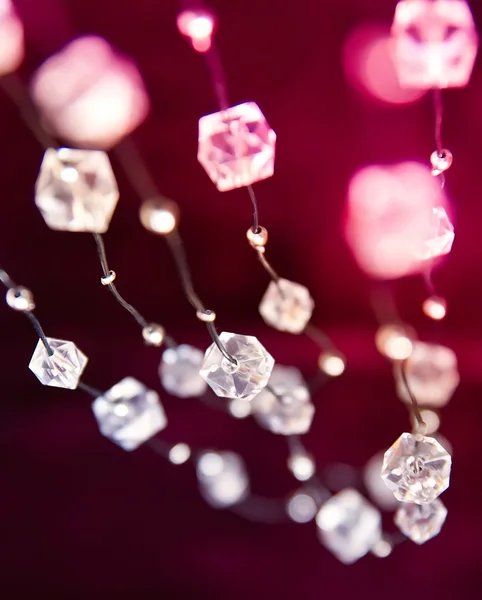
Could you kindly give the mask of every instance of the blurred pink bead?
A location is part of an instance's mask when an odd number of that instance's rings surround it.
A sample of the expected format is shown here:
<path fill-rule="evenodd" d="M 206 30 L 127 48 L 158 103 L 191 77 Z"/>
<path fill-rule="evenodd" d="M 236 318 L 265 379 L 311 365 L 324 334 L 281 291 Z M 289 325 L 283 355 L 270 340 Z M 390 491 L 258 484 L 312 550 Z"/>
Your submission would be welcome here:
<path fill-rule="evenodd" d="M 0 0 L 0 77 L 14 71 L 19 67 L 24 57 L 24 39 L 22 23 L 16 13 L 10 0 Z"/>
<path fill-rule="evenodd" d="M 471 75 L 477 51 L 478 38 L 470 8 L 465 0 L 402 0 L 397 4 L 392 30 L 397 71 L 402 86 L 424 89 L 435 88 L 462 87 L 467 85 Z"/>
<path fill-rule="evenodd" d="M 347 240 L 360 267 L 369 275 L 387 279 L 400 277 L 426 270 L 426 260 L 448 253 L 453 241 L 453 230 L 443 206 L 448 202 L 444 192 L 426 167 L 417 163 L 403 163 L 392 166 L 372 166 L 364 168 L 354 175 L 350 183 L 348 193 L 345 232 Z"/>
<path fill-rule="evenodd" d="M 31 87 L 34 100 L 51 128 L 61 137 L 80 146 L 93 146 L 104 149 L 111 147 L 137 127 L 147 115 L 149 108 L 149 101 L 142 79 L 136 66 L 130 59 L 118 53 L 101 37 L 88 36 L 79 38 L 69 44 L 62 50 L 45 61 L 35 73 Z"/>
<path fill-rule="evenodd" d="M 276 134 L 270 127 L 257 105 L 253 102 L 248 102 L 199 118 L 199 136 L 198 159 L 219 191 L 225 191 L 249 185 L 253 183 L 267 178 L 273 175 L 274 167 Z"/>
<path fill-rule="evenodd" d="M 190 39 L 195 50 L 199 52 L 206 52 L 211 46 L 211 37 L 214 30 L 215 21 L 212 13 L 205 10 L 184 10 L 177 16 L 177 27 L 181 34 Z"/>

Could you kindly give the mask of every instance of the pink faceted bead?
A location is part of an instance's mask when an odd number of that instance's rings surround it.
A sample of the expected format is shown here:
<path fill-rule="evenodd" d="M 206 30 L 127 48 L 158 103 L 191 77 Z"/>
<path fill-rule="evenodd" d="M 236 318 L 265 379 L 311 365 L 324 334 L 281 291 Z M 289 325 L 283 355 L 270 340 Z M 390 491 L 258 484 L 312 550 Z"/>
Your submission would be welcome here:
<path fill-rule="evenodd" d="M 440 207 L 432 208 L 432 215 L 430 221 L 430 233 L 425 242 L 425 247 L 421 258 L 425 260 L 436 258 L 450 253 L 455 236 L 454 227 L 449 218 L 444 208 Z"/>
<path fill-rule="evenodd" d="M 15 12 L 11 0 L 0 0 L 0 77 L 14 71 L 20 66 L 24 56 L 24 39 L 22 23 Z"/>
<path fill-rule="evenodd" d="M 401 0 L 397 5 L 392 30 L 397 71 L 401 85 L 405 87 L 414 87 L 422 89 L 460 87 L 467 85 L 471 75 L 477 51 L 478 38 L 470 8 L 465 0 Z"/>
<path fill-rule="evenodd" d="M 198 159 L 219 191 L 225 191 L 249 185 L 253 183 L 267 178 L 273 175 L 274 165 L 276 134 L 269 125 L 257 105 L 253 102 L 248 102 L 199 118 L 199 136 Z"/>
<path fill-rule="evenodd" d="M 103 37 L 87 36 L 76 39 L 44 62 L 34 75 L 31 87 L 34 100 L 51 128 L 61 137 L 68 140 L 72 144 L 107 149 L 133 130 L 145 119 L 149 109 L 149 99 L 137 67 L 128 57 L 118 54 Z"/>

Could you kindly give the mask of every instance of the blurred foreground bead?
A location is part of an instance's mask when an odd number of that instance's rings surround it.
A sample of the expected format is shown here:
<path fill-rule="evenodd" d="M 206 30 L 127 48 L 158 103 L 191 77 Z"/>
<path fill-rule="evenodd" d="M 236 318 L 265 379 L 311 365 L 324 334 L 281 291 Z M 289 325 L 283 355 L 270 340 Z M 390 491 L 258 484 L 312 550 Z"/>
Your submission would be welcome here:
<path fill-rule="evenodd" d="M 446 315 L 447 308 L 447 304 L 445 299 L 440 297 L 433 296 L 426 299 L 423 303 L 422 308 L 425 315 L 434 320 L 442 320 Z"/>
<path fill-rule="evenodd" d="M 413 348 L 413 340 L 415 336 L 415 332 L 410 328 L 395 324 L 381 326 L 376 332 L 375 343 L 378 350 L 382 355 L 392 360 L 398 361 L 407 359 L 411 355 Z"/>
<path fill-rule="evenodd" d="M 279 330 L 297 334 L 302 332 L 311 318 L 314 306 L 314 302 L 310 295 L 309 291 L 306 287 L 282 278 L 276 281 L 272 281 L 269 285 L 265 294 L 262 299 L 259 307 L 259 311 L 262 317 L 267 324 Z"/>
<path fill-rule="evenodd" d="M 254 248 L 258 249 L 262 248 L 267 244 L 268 240 L 268 231 L 263 227 L 258 227 L 258 230 L 255 232 L 251 226 L 247 232 L 247 238 L 249 242 Z"/>
<path fill-rule="evenodd" d="M 244 463 L 240 456 L 232 452 L 216 452 L 210 451 L 202 453 L 197 462 L 197 477 L 201 493 L 206 502 L 215 508 L 223 508 L 235 505 L 245 499 L 249 490 L 249 481 Z"/>
<path fill-rule="evenodd" d="M 471 75 L 477 51 L 478 41 L 477 33 L 469 6 L 465 0 L 402 0 L 397 4 L 392 30 L 392 36 L 394 40 L 395 60 L 398 76 L 402 86 L 422 89 L 460 87 L 467 85 Z"/>
<path fill-rule="evenodd" d="M 19 286 L 17 287 L 9 288 L 6 294 L 6 301 L 9 306 L 13 309 L 19 311 L 30 311 L 34 310 L 35 306 L 33 294 L 29 289 L 24 287 Z"/>
<path fill-rule="evenodd" d="M 288 467 L 296 479 L 300 481 L 308 481 L 314 475 L 316 468 L 315 463 L 312 457 L 306 453 L 296 452 L 289 457 L 288 462 Z"/>
<path fill-rule="evenodd" d="M 270 389 L 264 389 L 255 396 L 252 401 L 253 409 L 253 415 L 260 426 L 276 434 L 286 435 L 305 434 L 310 428 L 314 416 L 315 408 L 311 400 L 309 391 L 299 370 L 293 367 L 287 367 L 275 365 L 271 373 L 268 384 Z"/>
<path fill-rule="evenodd" d="M 274 163 L 276 134 L 269 126 L 258 106 L 253 102 L 247 102 L 222 111 L 201 117 L 199 121 L 199 136 L 198 159 L 219 191 L 226 191 L 245 186 L 272 176 L 274 171 Z"/>
<path fill-rule="evenodd" d="M 371 553 L 375 556 L 379 558 L 386 558 L 391 554 L 393 550 L 393 546 L 391 542 L 386 538 L 382 537 L 374 545 L 371 549 Z"/>
<path fill-rule="evenodd" d="M 97 421 L 101 433 L 125 450 L 130 451 L 135 449 L 166 427 L 167 421 L 165 414 L 157 393 L 145 387 L 142 383 L 131 377 L 127 377 L 115 385 L 93 402 L 92 409 Z"/>
<path fill-rule="evenodd" d="M 430 223 L 430 227 L 424 243 L 424 247 L 419 258 L 423 260 L 427 260 L 443 256 L 450 253 L 455 238 L 454 227 L 450 221 L 444 208 L 440 207 L 432 208 Z"/>
<path fill-rule="evenodd" d="M 165 329 L 160 325 L 156 323 L 151 323 L 142 329 L 142 333 L 144 340 L 147 345 L 154 346 L 158 347 L 162 345 L 165 335 Z"/>
<path fill-rule="evenodd" d="M 325 352 L 320 355 L 318 360 L 318 364 L 320 369 L 327 375 L 331 377 L 336 377 L 341 375 L 345 370 L 346 365 L 344 360 L 342 356 L 336 353 L 332 352 Z"/>
<path fill-rule="evenodd" d="M 251 414 L 252 410 L 252 403 L 248 400 L 241 398 L 235 398 L 230 400 L 228 407 L 229 412 L 234 418 L 241 419 L 247 418 Z"/>
<path fill-rule="evenodd" d="M 366 464 L 363 470 L 363 480 L 368 493 L 373 502 L 374 502 L 382 509 L 388 511 L 393 511 L 399 504 L 398 500 L 394 497 L 393 493 L 385 484 L 380 475 L 383 463 L 384 455 L 382 451 L 373 456 Z"/>
<path fill-rule="evenodd" d="M 35 202 L 48 226 L 53 230 L 76 231 L 83 231 L 95 233 L 103 233 L 107 231 L 119 197 L 118 187 L 107 154 L 101 151 L 85 150 L 74 150 L 66 148 L 54 149 L 49 147 L 44 155 L 36 185 Z"/>
<path fill-rule="evenodd" d="M 447 509 L 441 501 L 438 499 L 430 503 L 422 505 L 405 503 L 399 507 L 394 517 L 394 521 L 400 531 L 414 542 L 418 544 L 422 544 L 439 534 L 447 516 Z"/>
<path fill-rule="evenodd" d="M 190 40 L 195 50 L 201 53 L 209 50 L 211 46 L 211 37 L 214 31 L 215 21 L 213 14 L 205 10 L 184 10 L 177 16 L 177 27 L 181 34 Z"/>
<path fill-rule="evenodd" d="M 440 152 L 436 150 L 431 155 L 430 160 L 432 167 L 432 175 L 437 176 L 441 174 L 450 168 L 453 162 L 453 155 L 448 149 L 444 149 Z"/>
<path fill-rule="evenodd" d="M 200 374 L 218 396 L 230 398 L 241 398 L 250 400 L 264 388 L 267 384 L 274 365 L 274 359 L 265 349 L 255 337 L 223 332 L 218 336 L 227 351 L 236 361 L 237 365 L 226 359 L 214 342 L 206 351 Z"/>
<path fill-rule="evenodd" d="M 149 109 L 149 100 L 142 79 L 136 66 L 129 58 L 116 52 L 103 37 L 85 36 L 74 40 L 57 53 L 48 58 L 37 70 L 32 81 L 31 89 L 34 100 L 49 126 L 61 137 L 79 146 L 87 146 L 104 149 L 110 148 L 135 129 L 147 116 Z"/>
<path fill-rule="evenodd" d="M 354 489 L 348 488 L 335 495 L 322 506 L 316 517 L 316 521 L 318 528 L 318 534 L 323 544 L 343 563 L 350 564 L 355 562 L 366 554 L 379 540 L 381 536 L 381 513 L 374 507 L 360 494 Z"/>
<path fill-rule="evenodd" d="M 41 339 L 38 342 L 29 364 L 29 368 L 36 376 L 43 385 L 71 389 L 77 389 L 79 381 L 88 361 L 86 355 L 81 352 L 73 342 L 52 338 L 47 338 L 48 343 L 54 354 L 50 357 Z"/>
<path fill-rule="evenodd" d="M 286 509 L 289 516 L 292 520 L 298 523 L 306 523 L 314 519 L 317 509 L 317 505 L 313 496 L 303 491 L 299 491 L 292 495 L 289 499 L 287 503 Z"/>
<path fill-rule="evenodd" d="M 175 347 L 166 349 L 163 354 L 159 369 L 159 375 L 163 386 L 167 392 L 175 396 L 184 398 L 200 396 L 204 394 L 207 388 L 207 384 L 199 373 L 203 360 L 204 355 L 202 351 L 190 345 L 183 344 Z"/>
<path fill-rule="evenodd" d="M 382 479 L 399 501 L 420 504 L 429 504 L 448 488 L 450 480 L 451 462 L 451 457 L 435 438 L 407 433 L 403 433 L 385 454 L 381 474 Z"/>
<path fill-rule="evenodd" d="M 22 22 L 18 17 L 11 1 L 12 0 L 0 0 L 0 77 L 9 73 L 16 71 L 22 62 L 24 57 L 24 34 Z"/>
<path fill-rule="evenodd" d="M 180 443 L 175 445 L 170 449 L 169 454 L 169 459 L 171 463 L 178 465 L 183 464 L 188 461 L 191 455 L 191 450 L 188 444 Z"/>
<path fill-rule="evenodd" d="M 441 407 L 446 405 L 450 400 L 460 381 L 455 353 L 451 349 L 441 346 L 419 342 L 415 342 L 411 356 L 407 360 L 404 367 L 408 386 L 420 405 L 434 407 Z M 411 399 L 403 379 L 400 364 L 394 364 L 394 374 L 396 382 L 396 388 L 398 397 L 405 402 L 410 403 Z"/>
<path fill-rule="evenodd" d="M 154 233 L 164 235 L 171 233 L 175 228 L 177 224 L 179 215 L 179 209 L 177 204 L 169 200 L 157 199 L 145 201 L 142 205 L 140 211 L 140 219 L 143 226 L 148 230 Z"/>

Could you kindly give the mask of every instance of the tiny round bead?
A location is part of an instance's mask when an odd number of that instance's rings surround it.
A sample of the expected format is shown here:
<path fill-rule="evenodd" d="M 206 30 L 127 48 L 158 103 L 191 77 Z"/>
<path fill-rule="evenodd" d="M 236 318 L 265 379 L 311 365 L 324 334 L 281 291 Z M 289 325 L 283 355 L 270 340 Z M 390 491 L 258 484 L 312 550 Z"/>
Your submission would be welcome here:
<path fill-rule="evenodd" d="M 176 227 L 178 219 L 179 210 L 177 204 L 171 201 L 161 199 L 147 200 L 142 204 L 139 215 L 142 225 L 148 230 L 154 233 L 164 235 L 171 233 Z"/>
<path fill-rule="evenodd" d="M 438 175 L 442 173 L 450 168 L 453 162 L 453 156 L 451 152 L 444 148 L 441 152 L 435 151 L 431 154 L 430 161 L 433 168 L 432 173 L 434 175 Z"/>
<path fill-rule="evenodd" d="M 246 235 L 249 242 L 253 247 L 257 248 L 262 247 L 266 245 L 268 240 L 268 234 L 267 230 L 263 227 L 258 227 L 257 232 L 254 232 L 252 228 L 249 228 Z"/>
<path fill-rule="evenodd" d="M 331 352 L 325 352 L 320 355 L 318 363 L 321 370 L 327 375 L 332 377 L 336 377 L 342 374 L 345 370 L 345 362 L 342 356 L 338 354 Z"/>
<path fill-rule="evenodd" d="M 196 315 L 199 320 L 206 323 L 210 323 L 214 322 L 216 318 L 216 314 L 214 311 L 210 310 L 205 310 L 207 311 L 197 311 Z"/>
<path fill-rule="evenodd" d="M 160 324 L 152 323 L 142 329 L 142 334 L 145 341 L 148 345 L 157 346 L 161 346 L 163 342 L 165 335 L 165 330 Z"/>
<path fill-rule="evenodd" d="M 19 311 L 32 311 L 35 307 L 33 295 L 31 291 L 27 288 L 18 286 L 18 287 L 9 288 L 6 295 L 6 301 L 9 306 L 13 309 Z"/>
<path fill-rule="evenodd" d="M 382 326 L 377 330 L 375 338 L 375 343 L 378 350 L 381 354 L 392 360 L 405 360 L 411 355 L 413 348 L 412 340 L 416 338 L 415 332 L 410 327 L 398 324 L 388 324 Z"/>
<path fill-rule="evenodd" d="M 116 275 L 115 271 L 111 270 L 110 270 L 108 275 L 101 278 L 101 281 L 102 285 L 106 286 L 112 283 L 116 279 Z"/>
<path fill-rule="evenodd" d="M 375 543 L 371 550 L 373 555 L 379 558 L 385 558 L 389 556 L 393 550 L 393 546 L 391 542 L 383 537 Z"/>
<path fill-rule="evenodd" d="M 442 320 L 446 316 L 447 308 L 447 304 L 445 299 L 440 297 L 433 296 L 426 299 L 423 303 L 422 308 L 425 315 L 434 320 Z"/>

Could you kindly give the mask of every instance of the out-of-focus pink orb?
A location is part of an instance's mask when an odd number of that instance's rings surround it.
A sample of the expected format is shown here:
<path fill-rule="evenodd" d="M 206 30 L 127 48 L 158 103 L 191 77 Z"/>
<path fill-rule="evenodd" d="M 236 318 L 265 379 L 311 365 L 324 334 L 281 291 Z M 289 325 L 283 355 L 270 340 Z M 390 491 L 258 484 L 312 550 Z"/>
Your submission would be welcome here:
<path fill-rule="evenodd" d="M 177 17 L 177 27 L 181 34 L 190 39 L 195 50 L 199 52 L 206 52 L 211 46 L 211 37 L 213 33 L 215 24 L 214 18 L 212 14 L 206 11 L 183 10 Z"/>
<path fill-rule="evenodd" d="M 477 33 L 469 5 L 465 0 L 402 0 L 397 4 L 392 28 L 393 48 L 398 77 L 402 86 L 422 89 L 460 87 L 466 86 L 470 78 L 477 53 L 478 43 Z"/>
<path fill-rule="evenodd" d="M 23 26 L 14 9 L 10 0 L 0 0 L 0 77 L 14 71 L 19 67 L 24 57 L 24 39 Z"/>
<path fill-rule="evenodd" d="M 118 53 L 101 37 L 87 36 L 76 39 L 59 52 L 48 59 L 39 67 L 32 80 L 31 87 L 33 97 L 49 126 L 61 137 L 80 146 L 92 146 L 104 149 L 108 149 L 133 130 L 145 119 L 149 110 L 149 100 L 142 79 L 136 66 L 131 59 Z"/>
<path fill-rule="evenodd" d="M 446 300 L 444 298 L 432 296 L 424 300 L 422 307 L 423 311 L 425 315 L 434 320 L 442 320 L 446 316 L 447 306 Z"/>
<path fill-rule="evenodd" d="M 426 268 L 427 260 L 436 258 L 450 251 L 454 236 L 453 229 L 444 208 L 448 203 L 447 197 L 426 166 L 412 161 L 391 166 L 370 166 L 362 169 L 353 176 L 349 185 L 345 226 L 346 239 L 360 267 L 369 275 L 384 279 L 392 279 L 419 272 Z M 439 218 L 442 213 L 445 219 Z"/>
<path fill-rule="evenodd" d="M 358 90 L 370 98 L 384 103 L 401 105 L 415 102 L 423 96 L 426 92 L 414 89 L 403 89 L 399 83 L 391 50 L 390 32 L 388 27 L 377 24 L 370 23 L 355 27 L 344 41 L 342 58 L 344 70 L 348 81 Z"/>

